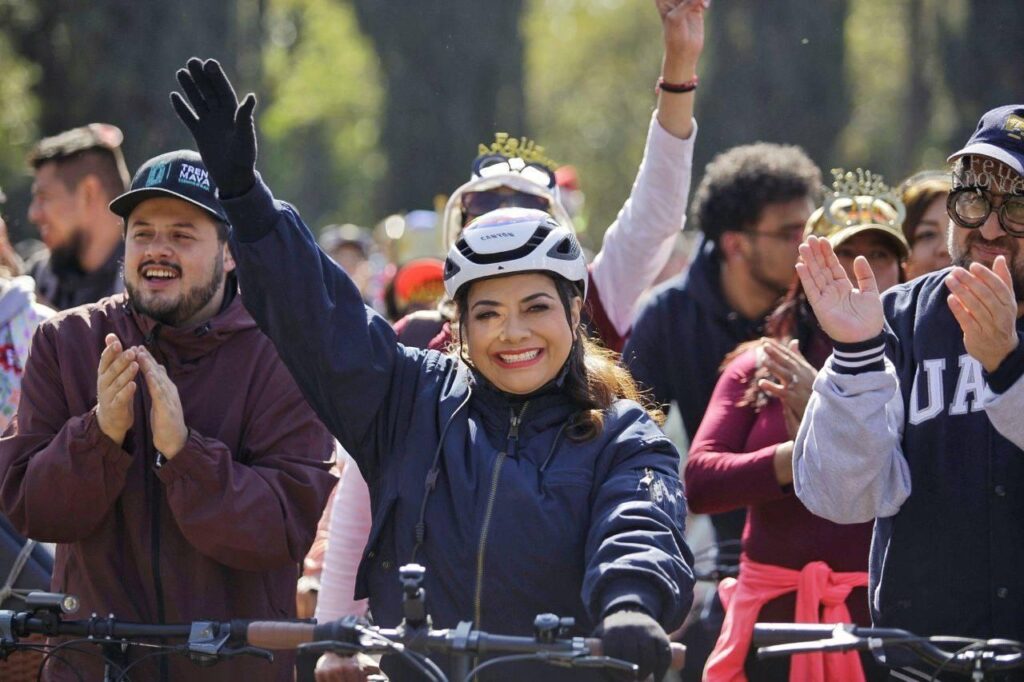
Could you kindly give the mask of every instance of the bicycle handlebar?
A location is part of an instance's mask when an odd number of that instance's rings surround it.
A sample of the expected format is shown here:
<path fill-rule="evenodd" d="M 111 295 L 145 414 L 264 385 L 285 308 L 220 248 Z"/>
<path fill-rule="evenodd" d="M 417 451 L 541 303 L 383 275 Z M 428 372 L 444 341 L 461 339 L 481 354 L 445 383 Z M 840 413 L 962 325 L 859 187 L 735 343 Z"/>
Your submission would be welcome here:
<path fill-rule="evenodd" d="M 295 649 L 303 645 L 326 641 L 336 641 L 354 644 L 366 652 L 387 651 L 387 647 L 376 645 L 360 637 L 365 631 L 394 642 L 405 643 L 414 640 L 421 642 L 426 649 L 441 652 L 458 651 L 471 654 L 506 653 L 554 653 L 598 657 L 603 656 L 601 639 L 578 637 L 545 641 L 536 637 L 495 635 L 461 626 L 454 629 L 430 630 L 424 633 L 399 629 L 389 629 L 359 625 L 355 619 L 343 619 L 321 625 L 272 621 L 254 621 L 249 623 L 246 630 L 246 640 L 250 645 L 269 650 Z M 672 669 L 680 670 L 684 667 L 686 648 L 682 644 L 671 643 Z"/>
<path fill-rule="evenodd" d="M 155 625 L 118 621 L 112 617 L 65 621 L 52 612 L 37 610 L 24 612 L 0 611 L 0 650 L 17 646 L 18 638 L 36 634 L 90 638 L 99 642 L 160 638 L 188 640 L 183 650 L 191 656 L 207 660 L 229 655 L 254 654 L 272 658 L 269 650 L 302 650 L 322 642 L 322 650 L 362 651 L 368 653 L 400 652 L 404 648 L 472 656 L 492 654 L 534 654 L 551 662 L 629 668 L 627 662 L 604 658 L 600 639 L 579 637 L 559 638 L 560 630 L 539 631 L 534 637 L 495 635 L 472 629 L 470 623 L 464 622 L 454 629 L 430 630 L 425 623 L 418 627 L 380 628 L 367 625 L 352 617 L 320 625 L 308 622 L 268 621 L 200 621 L 184 624 Z M 671 667 L 680 671 L 685 661 L 685 647 L 673 642 Z"/>
<path fill-rule="evenodd" d="M 886 663 L 885 647 L 899 647 L 909 650 L 923 662 L 944 670 L 969 674 L 978 670 L 996 672 L 1024 668 L 1024 644 L 1007 640 L 969 640 L 960 638 L 922 637 L 901 629 L 863 627 L 847 624 L 758 623 L 754 626 L 753 641 L 759 659 L 786 656 L 801 653 L 867 650 L 874 652 L 880 662 Z M 946 651 L 935 644 L 954 645 L 956 652 Z"/>
<path fill-rule="evenodd" d="M 51 621 L 34 617 L 30 617 L 20 621 L 15 627 L 15 631 L 18 636 L 27 636 L 33 634 L 40 634 L 52 637 L 63 636 L 71 636 L 102 639 L 188 638 L 192 629 L 192 624 L 181 624 L 159 625 L 124 622 L 119 622 L 111 619 L 63 620 Z M 13 612 L 0 612 L 0 620 L 4 619 L 6 615 Z"/>

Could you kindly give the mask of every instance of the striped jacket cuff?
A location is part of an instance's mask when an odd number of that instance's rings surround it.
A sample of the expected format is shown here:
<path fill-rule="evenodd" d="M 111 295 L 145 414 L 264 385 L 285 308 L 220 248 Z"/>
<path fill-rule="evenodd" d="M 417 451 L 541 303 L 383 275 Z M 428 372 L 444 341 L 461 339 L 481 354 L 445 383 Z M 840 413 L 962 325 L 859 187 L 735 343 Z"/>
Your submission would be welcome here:
<path fill-rule="evenodd" d="M 885 336 L 881 333 L 874 338 L 854 343 L 848 343 L 833 341 L 832 367 L 836 372 L 846 374 L 857 374 L 872 371 L 884 371 L 885 343 Z"/>

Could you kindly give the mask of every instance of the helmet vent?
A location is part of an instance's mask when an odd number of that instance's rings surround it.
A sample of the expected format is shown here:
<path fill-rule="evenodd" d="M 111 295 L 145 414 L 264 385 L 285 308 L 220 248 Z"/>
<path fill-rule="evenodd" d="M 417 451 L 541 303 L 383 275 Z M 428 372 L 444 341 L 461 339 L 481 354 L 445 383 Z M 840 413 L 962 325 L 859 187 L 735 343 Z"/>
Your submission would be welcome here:
<path fill-rule="evenodd" d="M 579 257 L 580 251 L 579 241 L 573 236 L 568 236 L 550 249 L 547 255 L 555 259 L 566 260 L 573 260 Z"/>
<path fill-rule="evenodd" d="M 461 238 L 457 244 L 457 248 L 464 257 L 471 262 L 480 265 L 497 264 L 522 258 L 533 252 L 544 240 L 551 231 L 551 227 L 544 225 L 539 225 L 527 241 L 516 249 L 494 253 L 477 253 Z"/>

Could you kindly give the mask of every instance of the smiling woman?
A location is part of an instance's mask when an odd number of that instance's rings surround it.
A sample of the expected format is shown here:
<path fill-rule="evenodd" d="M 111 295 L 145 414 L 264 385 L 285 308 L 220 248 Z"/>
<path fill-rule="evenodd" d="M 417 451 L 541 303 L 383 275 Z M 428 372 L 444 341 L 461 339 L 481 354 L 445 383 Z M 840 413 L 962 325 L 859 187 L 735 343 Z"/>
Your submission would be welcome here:
<path fill-rule="evenodd" d="M 461 319 L 472 364 L 499 389 L 515 394 L 528 394 L 554 378 L 565 363 L 574 340 L 574 330 L 579 319 L 580 299 L 578 295 L 572 298 L 568 320 L 554 280 L 545 274 L 528 273 L 480 281 L 473 285 L 458 299 Z"/>
<path fill-rule="evenodd" d="M 655 425 L 659 414 L 645 409 L 633 381 L 611 353 L 589 342 L 580 321 L 587 285 L 585 260 L 574 233 L 542 211 L 514 208 L 489 212 L 466 227 L 448 255 L 444 276 L 446 292 L 458 306 L 457 343 L 449 355 L 401 346 L 391 328 L 365 307 L 349 277 L 318 249 L 289 206 L 272 201 L 261 183 L 249 195 L 225 202 L 234 224 L 275 223 L 272 230 L 254 241 L 236 232 L 235 257 L 257 321 L 282 350 L 306 396 L 359 466 L 377 506 L 357 586 L 357 598 L 368 597 L 376 621 L 387 626 L 401 620 L 400 588 L 392 567 L 411 561 L 428 566 L 434 625 L 450 628 L 463 619 L 509 634 L 529 634 L 535 614 L 553 612 L 575 618 L 574 636 L 598 631 L 607 654 L 638 663 L 642 677 L 667 667 L 668 631 L 678 626 L 692 599 L 692 556 L 683 539 L 685 504 L 675 449 Z M 589 678 L 535 664 L 508 665 L 494 680 L 569 680 Z M 381 665 L 392 680 L 416 679 L 401 663 L 386 656 Z"/>
<path fill-rule="evenodd" d="M 506 209 L 485 214 L 465 228 L 447 256 L 444 279 L 447 294 L 459 303 L 463 339 L 458 353 L 449 355 L 402 346 L 389 324 L 365 306 L 353 281 L 319 247 L 293 207 L 277 200 L 255 172 L 254 97 L 240 104 L 217 62 L 194 59 L 178 75 L 185 94 L 171 97 L 176 110 L 193 135 L 219 188 L 232 229 L 231 246 L 249 311 L 276 347 L 314 409 L 358 465 L 371 492 L 373 521 L 354 596 L 368 597 L 375 622 L 387 628 L 402 621 L 402 590 L 394 568 L 410 561 L 426 566 L 432 623 L 450 629 L 462 621 L 508 634 L 532 634 L 537 614 L 554 613 L 574 619 L 568 635 L 599 635 L 605 655 L 637 663 L 640 678 L 663 676 L 671 660 L 668 632 L 680 625 L 692 601 L 692 555 L 684 540 L 685 499 L 678 473 L 678 454 L 642 405 L 628 399 L 636 394 L 628 375 L 605 354 L 590 350 L 578 322 L 587 290 L 587 267 L 574 233 L 541 211 Z M 593 671 L 547 667 L 536 660 L 488 669 L 488 680 L 593 680 Z M 380 666 L 394 682 L 420 678 L 400 657 L 384 656 Z"/>
<path fill-rule="evenodd" d="M 631 376 L 616 363 L 614 356 L 588 340 L 580 319 L 588 282 L 585 260 L 574 233 L 541 210 L 510 208 L 493 211 L 469 224 L 451 250 L 446 266 L 445 284 L 448 295 L 455 301 L 458 314 L 458 348 L 463 359 L 498 390 L 520 398 L 549 389 L 561 389 L 586 409 L 577 414 L 572 434 L 592 436 L 601 428 L 601 412 L 621 397 L 642 403 L 657 423 L 664 421 L 661 411 L 645 402 Z"/>

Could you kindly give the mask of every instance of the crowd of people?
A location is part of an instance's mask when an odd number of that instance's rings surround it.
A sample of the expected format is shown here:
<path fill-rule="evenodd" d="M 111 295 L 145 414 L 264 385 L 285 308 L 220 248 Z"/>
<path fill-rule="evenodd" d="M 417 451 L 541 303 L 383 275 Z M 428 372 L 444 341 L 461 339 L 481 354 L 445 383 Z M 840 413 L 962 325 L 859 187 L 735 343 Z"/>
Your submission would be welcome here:
<path fill-rule="evenodd" d="M 56 546 L 51 588 L 78 596 L 83 611 L 154 624 L 203 620 L 366 617 L 391 627 L 402 619 L 399 565 L 422 563 L 433 624 L 529 635 L 539 612 L 572 617 L 571 635 L 600 637 L 606 654 L 638 665 L 638 679 L 666 677 L 673 638 L 689 645 L 683 680 L 925 680 L 936 673 L 908 655 L 812 654 L 761 662 L 750 644 L 755 621 L 840 622 L 905 628 L 919 634 L 1024 640 L 1024 525 L 1023 350 L 1019 342 L 1024 304 L 1024 104 L 987 111 L 948 169 L 915 173 L 896 187 L 867 170 L 834 170 L 828 188 L 817 164 L 799 147 L 760 142 L 718 152 L 689 195 L 698 129 L 693 112 L 706 2 L 657 0 L 665 52 L 644 153 L 628 198 L 591 258 L 573 228 L 581 197 L 575 172 L 557 167 L 533 141 L 501 134 L 479 150 L 466 184 L 452 190 L 442 211 L 406 215 L 403 226 L 437 235 L 447 251 L 390 259 L 378 232 L 346 223 L 310 230 L 295 207 L 276 197 L 257 169 L 255 96 L 240 99 L 216 60 L 191 59 L 179 73 L 171 108 L 194 138 L 196 150 L 158 151 L 129 178 L 116 126 L 95 123 L 42 139 L 28 158 L 34 178 L 29 216 L 41 243 L 12 245 L 0 220 L 0 510 L 19 533 Z M 114 655 L 141 680 L 291 680 L 295 658 L 233 659 L 208 669 L 126 648 Z M 710 514 L 719 547 L 740 547 L 738 572 L 694 602 L 695 561 L 686 536 L 687 511 Z M 403 658 L 324 655 L 317 664 L 317 680 L 419 679 Z M 603 674 L 522 661 L 487 670 L 486 680 L 598 679 Z M 46 662 L 45 680 L 103 679 L 103 661 L 71 647 Z M 675 256 L 688 215 L 693 242 L 685 267 Z M 661 430 L 667 415 L 681 420 L 685 438 L 675 444 Z"/>

